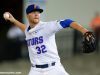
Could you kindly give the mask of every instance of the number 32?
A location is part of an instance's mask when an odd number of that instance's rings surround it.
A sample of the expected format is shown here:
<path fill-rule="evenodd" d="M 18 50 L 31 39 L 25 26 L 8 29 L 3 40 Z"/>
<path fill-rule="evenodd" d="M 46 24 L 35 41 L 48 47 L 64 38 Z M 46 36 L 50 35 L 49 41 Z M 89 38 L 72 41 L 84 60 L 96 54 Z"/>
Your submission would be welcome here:
<path fill-rule="evenodd" d="M 45 45 L 41 45 L 40 48 L 38 45 L 37 48 L 36 46 L 37 54 L 46 53 L 47 52 L 46 47 Z"/>

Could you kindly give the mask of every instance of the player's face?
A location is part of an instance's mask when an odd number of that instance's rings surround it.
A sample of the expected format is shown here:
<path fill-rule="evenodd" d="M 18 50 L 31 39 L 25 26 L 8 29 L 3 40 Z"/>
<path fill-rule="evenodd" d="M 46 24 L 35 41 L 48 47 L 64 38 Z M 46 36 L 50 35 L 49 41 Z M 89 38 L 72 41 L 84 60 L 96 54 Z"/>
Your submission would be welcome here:
<path fill-rule="evenodd" d="M 36 24 L 39 23 L 40 19 L 40 12 L 36 11 L 32 12 L 27 15 L 27 17 L 30 23 Z"/>

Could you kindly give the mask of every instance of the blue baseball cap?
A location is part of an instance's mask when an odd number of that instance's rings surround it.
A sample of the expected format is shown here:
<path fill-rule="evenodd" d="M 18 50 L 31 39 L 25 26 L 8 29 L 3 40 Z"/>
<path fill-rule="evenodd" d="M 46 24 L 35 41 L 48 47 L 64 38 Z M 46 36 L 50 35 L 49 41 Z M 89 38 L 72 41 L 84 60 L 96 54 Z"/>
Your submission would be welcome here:
<path fill-rule="evenodd" d="M 43 8 L 42 10 L 38 5 L 32 4 L 33 5 L 29 5 L 26 9 L 26 14 L 28 14 L 34 11 L 37 11 L 41 13 L 43 12 Z"/>

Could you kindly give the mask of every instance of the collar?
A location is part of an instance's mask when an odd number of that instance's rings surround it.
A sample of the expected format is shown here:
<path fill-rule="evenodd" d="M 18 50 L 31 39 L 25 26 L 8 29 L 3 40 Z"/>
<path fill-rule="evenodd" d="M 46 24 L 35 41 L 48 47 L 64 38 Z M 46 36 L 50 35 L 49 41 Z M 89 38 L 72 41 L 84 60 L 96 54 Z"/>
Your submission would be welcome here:
<path fill-rule="evenodd" d="M 43 23 L 41 20 L 34 28 Z M 30 24 L 27 29 L 28 32 L 30 29 L 31 29 Z"/>
<path fill-rule="evenodd" d="M 31 28 L 32 27 L 28 26 L 27 30 L 28 32 Z"/>

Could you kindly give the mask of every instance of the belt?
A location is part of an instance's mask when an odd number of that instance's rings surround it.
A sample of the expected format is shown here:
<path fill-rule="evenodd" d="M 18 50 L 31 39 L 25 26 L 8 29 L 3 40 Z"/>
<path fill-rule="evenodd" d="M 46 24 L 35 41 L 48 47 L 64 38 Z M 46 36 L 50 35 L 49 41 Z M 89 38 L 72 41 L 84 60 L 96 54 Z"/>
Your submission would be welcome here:
<path fill-rule="evenodd" d="M 39 65 L 35 65 L 33 66 L 32 64 L 32 67 L 41 68 L 48 68 L 50 66 L 55 66 L 55 62 L 50 63 L 52 64 L 47 64 Z"/>

